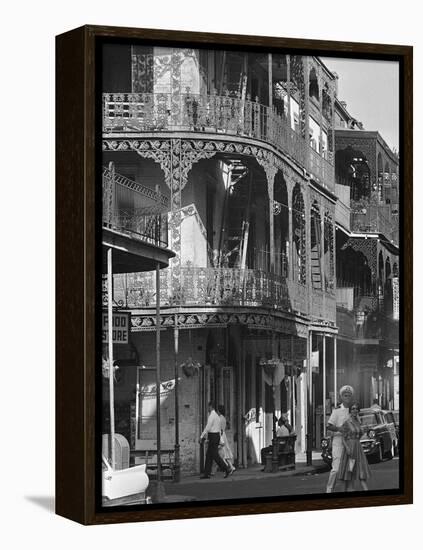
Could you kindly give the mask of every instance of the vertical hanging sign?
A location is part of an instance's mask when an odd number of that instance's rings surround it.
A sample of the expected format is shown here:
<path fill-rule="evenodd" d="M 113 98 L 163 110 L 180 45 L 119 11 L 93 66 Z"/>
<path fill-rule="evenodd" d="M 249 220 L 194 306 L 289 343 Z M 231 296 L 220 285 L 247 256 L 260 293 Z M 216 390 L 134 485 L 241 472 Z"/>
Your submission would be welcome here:
<path fill-rule="evenodd" d="M 399 281 L 398 277 L 393 277 L 392 280 L 392 285 L 393 307 L 393 319 L 395 320 L 399 320 Z"/>

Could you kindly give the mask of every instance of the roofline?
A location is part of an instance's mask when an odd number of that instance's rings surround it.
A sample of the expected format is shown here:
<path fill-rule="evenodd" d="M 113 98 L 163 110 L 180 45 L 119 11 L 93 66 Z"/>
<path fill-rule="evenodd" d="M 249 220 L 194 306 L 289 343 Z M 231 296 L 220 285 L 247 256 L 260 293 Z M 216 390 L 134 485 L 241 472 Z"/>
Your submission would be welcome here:
<path fill-rule="evenodd" d="M 385 151 L 394 163 L 395 161 L 399 166 L 399 159 L 390 147 L 386 142 L 378 130 L 353 129 L 349 128 L 335 127 L 335 133 L 340 132 L 351 133 L 357 137 L 357 133 L 360 132 L 360 138 L 372 139 L 376 138 Z"/>
<path fill-rule="evenodd" d="M 384 234 L 375 232 L 376 233 L 356 233 L 351 231 L 347 229 L 338 222 L 335 222 L 336 227 L 344 232 L 348 237 L 353 238 L 377 239 L 388 248 L 391 248 L 399 256 L 399 246 L 392 242 L 387 239 Z"/>
<path fill-rule="evenodd" d="M 313 56 L 320 64 L 328 74 L 328 75 L 332 77 L 335 82 L 337 80 L 337 76 L 335 76 L 334 72 L 331 71 L 326 64 L 322 61 L 321 57 L 317 56 Z"/>

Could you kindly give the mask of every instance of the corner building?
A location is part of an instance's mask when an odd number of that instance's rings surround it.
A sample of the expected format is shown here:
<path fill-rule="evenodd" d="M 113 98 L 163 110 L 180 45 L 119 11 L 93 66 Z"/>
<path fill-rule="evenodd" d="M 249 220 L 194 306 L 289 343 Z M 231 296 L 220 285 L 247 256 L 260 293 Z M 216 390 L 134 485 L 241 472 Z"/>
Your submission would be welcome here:
<path fill-rule="evenodd" d="M 159 297 L 156 293 L 154 272 L 122 274 L 114 276 L 114 300 L 121 311 L 131 312 L 131 337 L 128 346 L 118 346 L 116 360 L 124 366 L 115 390 L 117 418 L 133 449 L 153 449 L 156 436 L 156 413 L 154 405 L 156 299 L 160 300 L 161 379 L 161 439 L 163 449 L 178 446 L 182 471 L 199 471 L 203 458 L 198 439 L 206 421 L 208 400 L 224 405 L 228 424 L 227 434 L 239 468 L 259 462 L 261 448 L 272 443 L 273 414 L 287 413 L 297 435 L 297 452 L 319 448 L 325 418 L 336 401 L 336 345 L 335 202 L 335 77 L 316 57 L 105 44 L 103 63 L 103 166 L 113 173 L 112 183 L 117 209 L 132 216 L 142 209 L 130 191 L 140 185 L 162 195 L 168 203 L 168 243 L 175 256 L 161 273 Z"/>

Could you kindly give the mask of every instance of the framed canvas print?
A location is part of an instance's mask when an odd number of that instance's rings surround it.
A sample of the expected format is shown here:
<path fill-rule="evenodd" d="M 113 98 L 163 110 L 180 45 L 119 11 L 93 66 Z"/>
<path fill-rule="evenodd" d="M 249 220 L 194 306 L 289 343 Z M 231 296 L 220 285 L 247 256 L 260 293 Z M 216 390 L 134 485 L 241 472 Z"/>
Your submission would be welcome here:
<path fill-rule="evenodd" d="M 412 503 L 412 47 L 88 26 L 57 36 L 57 406 L 56 491 L 57 513 L 85 524 L 151 520 Z"/>

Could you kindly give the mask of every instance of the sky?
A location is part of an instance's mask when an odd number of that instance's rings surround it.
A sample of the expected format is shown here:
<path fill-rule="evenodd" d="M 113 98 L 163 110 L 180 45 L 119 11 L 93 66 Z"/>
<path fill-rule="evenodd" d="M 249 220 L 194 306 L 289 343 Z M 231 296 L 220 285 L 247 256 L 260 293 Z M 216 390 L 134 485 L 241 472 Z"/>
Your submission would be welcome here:
<path fill-rule="evenodd" d="M 348 59 L 321 57 L 322 60 L 330 70 L 335 72 L 339 75 L 338 86 L 338 99 L 347 102 L 347 110 L 355 118 L 362 122 L 366 130 L 377 130 L 390 147 L 399 150 L 399 64 L 396 62 Z"/>

